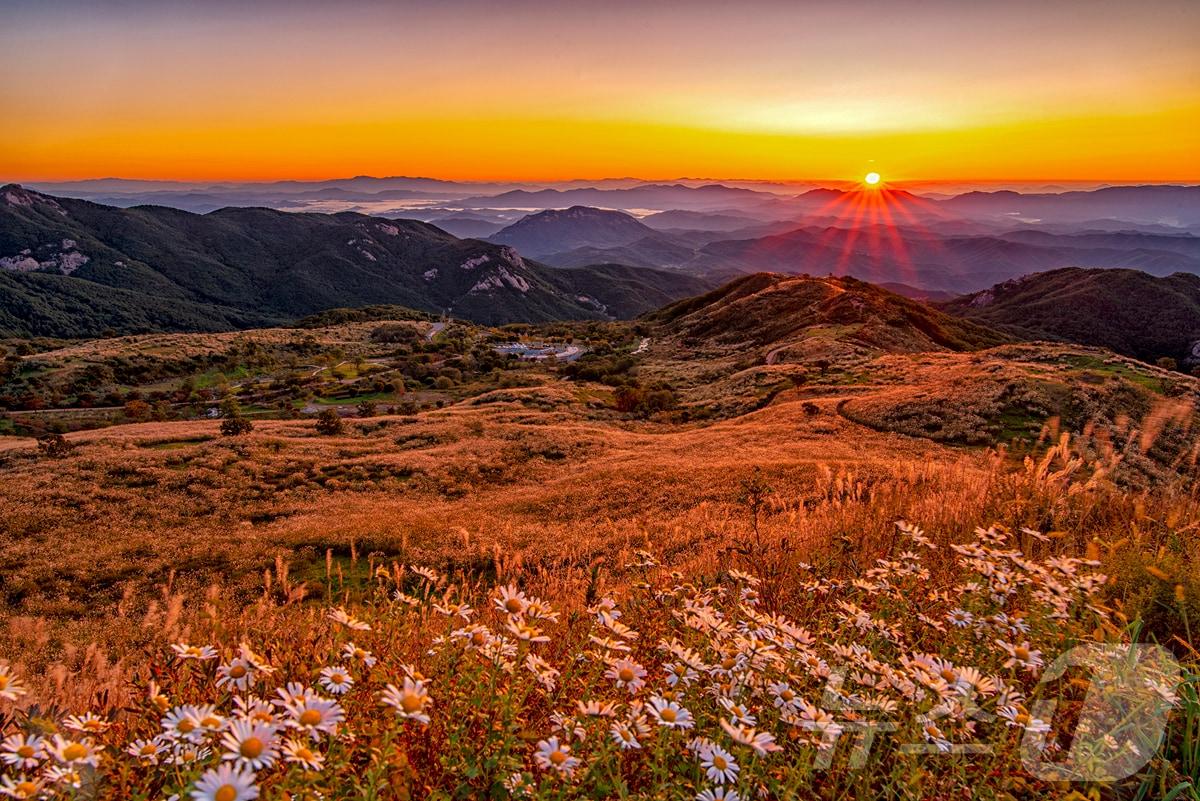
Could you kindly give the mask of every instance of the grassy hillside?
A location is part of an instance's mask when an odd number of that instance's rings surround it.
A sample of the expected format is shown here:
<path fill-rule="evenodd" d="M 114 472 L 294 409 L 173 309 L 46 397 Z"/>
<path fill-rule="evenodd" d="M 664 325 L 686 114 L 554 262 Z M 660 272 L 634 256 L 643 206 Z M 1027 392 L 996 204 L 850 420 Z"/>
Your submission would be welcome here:
<path fill-rule="evenodd" d="M 1023 338 L 1054 339 L 1102 347 L 1149 362 L 1164 356 L 1192 364 L 1200 360 L 1192 350 L 1200 340 L 1200 277 L 1186 272 L 1159 278 L 1136 270 L 1070 268 L 1029 275 L 944 304 L 941 308 L 961 317 L 1007 330 Z"/>

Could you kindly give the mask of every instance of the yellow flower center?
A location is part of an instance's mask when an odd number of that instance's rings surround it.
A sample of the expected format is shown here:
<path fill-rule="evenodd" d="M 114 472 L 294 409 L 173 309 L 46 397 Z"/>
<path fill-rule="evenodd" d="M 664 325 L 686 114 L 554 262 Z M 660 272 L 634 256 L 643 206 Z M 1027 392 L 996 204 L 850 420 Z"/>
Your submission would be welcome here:
<path fill-rule="evenodd" d="M 299 717 L 299 723 L 303 726 L 309 727 L 318 725 L 322 720 L 322 715 L 320 711 L 315 709 L 306 709 Z"/>
<path fill-rule="evenodd" d="M 229 669 L 228 675 L 234 679 L 239 679 L 245 677 L 248 671 L 243 665 L 235 665 Z"/>
<path fill-rule="evenodd" d="M 415 694 L 407 693 L 401 698 L 401 706 L 404 712 L 411 714 L 420 711 L 423 706 L 423 700 Z"/>
<path fill-rule="evenodd" d="M 354 657 L 361 660 L 366 658 L 366 651 L 360 648 L 356 648 L 354 651 Z"/>
<path fill-rule="evenodd" d="M 948 669 L 943 669 L 940 673 L 941 678 L 948 682 L 955 682 L 957 679 L 957 674 L 952 669 L 946 668 Z"/>
<path fill-rule="evenodd" d="M 635 676 L 634 671 L 631 669 L 626 667 L 619 670 L 618 677 L 622 682 L 630 682 L 634 680 Z"/>
<path fill-rule="evenodd" d="M 145 756 L 154 756 L 157 752 L 157 747 L 151 743 L 146 743 L 140 750 L 140 755 Z"/>
<path fill-rule="evenodd" d="M 24 759 L 32 758 L 35 753 L 35 749 L 29 745 L 22 745 L 16 749 L 16 755 Z"/>
<path fill-rule="evenodd" d="M 556 750 L 549 755 L 550 762 L 555 765 L 561 765 L 567 760 L 567 756 L 562 750 Z"/>
<path fill-rule="evenodd" d="M 677 718 L 677 714 L 675 710 L 668 707 L 660 711 L 660 717 L 667 722 L 675 722 Z"/>
<path fill-rule="evenodd" d="M 207 715 L 201 722 L 201 726 L 208 728 L 216 728 L 220 726 L 222 722 L 220 718 L 214 715 Z"/>
<path fill-rule="evenodd" d="M 727 657 L 722 660 L 721 667 L 726 670 L 732 669 L 736 664 L 736 660 L 732 657 Z"/>
<path fill-rule="evenodd" d="M 87 748 L 83 745 L 79 743 L 71 743 L 62 751 L 63 760 L 69 762 L 79 760 L 85 758 L 88 753 Z"/>
<path fill-rule="evenodd" d="M 516 598 L 509 598 L 504 605 L 506 610 L 510 613 L 514 614 L 519 613 L 522 609 L 522 604 L 520 600 Z"/>
<path fill-rule="evenodd" d="M 1030 722 L 1031 718 L 1029 714 L 1025 713 L 1018 713 L 1015 717 L 1015 722 L 1016 722 L 1024 726 Z"/>
<path fill-rule="evenodd" d="M 346 678 L 344 675 L 336 673 L 330 675 L 329 680 L 332 684 L 339 685 L 345 682 Z"/>
<path fill-rule="evenodd" d="M 25 781 L 16 785 L 15 790 L 18 798 L 33 798 L 37 795 L 39 788 L 33 781 Z"/>
<path fill-rule="evenodd" d="M 214 801 L 236 801 L 238 792 L 236 786 L 229 784 L 225 784 L 216 790 L 213 796 Z"/>
<path fill-rule="evenodd" d="M 177 727 L 178 731 L 184 734 L 190 734 L 195 728 L 195 724 L 190 718 L 184 718 L 178 722 Z"/>
<path fill-rule="evenodd" d="M 477 631 L 472 634 L 471 639 L 472 644 L 476 646 L 482 646 L 485 642 L 485 637 L 484 633 L 480 631 Z"/>
<path fill-rule="evenodd" d="M 314 753 L 305 747 L 299 747 L 294 751 L 294 755 L 301 760 L 311 761 L 314 757 Z"/>
<path fill-rule="evenodd" d="M 1022 646 L 1019 646 L 1014 649 L 1014 655 L 1019 659 L 1023 661 L 1028 661 L 1031 656 L 1030 650 Z"/>
<path fill-rule="evenodd" d="M 789 702 L 795 698 L 795 693 L 789 689 L 781 692 L 780 697 L 783 701 Z"/>
<path fill-rule="evenodd" d="M 726 770 L 728 763 L 724 758 L 718 755 L 713 755 L 712 760 L 712 765 L 719 770 L 722 771 Z"/>
<path fill-rule="evenodd" d="M 0 690 L 6 689 L 9 683 L 9 676 L 2 674 L 0 674 Z"/>
<path fill-rule="evenodd" d="M 244 740 L 240 746 L 240 755 L 248 759 L 256 759 L 264 752 L 265 746 L 261 739 L 252 736 Z"/>

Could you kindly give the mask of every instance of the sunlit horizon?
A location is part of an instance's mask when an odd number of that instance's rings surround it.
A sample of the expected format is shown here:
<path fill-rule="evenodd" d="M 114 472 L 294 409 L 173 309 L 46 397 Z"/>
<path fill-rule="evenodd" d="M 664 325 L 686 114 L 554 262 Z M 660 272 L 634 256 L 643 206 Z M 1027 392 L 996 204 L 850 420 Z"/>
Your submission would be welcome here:
<path fill-rule="evenodd" d="M 30 182 L 103 177 L 197 181 L 317 180 L 356 175 L 427 175 L 452 180 L 549 182 L 635 175 L 826 183 L 858 180 L 871 168 L 899 187 L 912 182 L 1194 182 L 1200 180 L 1200 51 L 1195 47 L 1200 6 L 1180 0 L 975 4 L 938 0 L 913 7 L 878 2 L 789 4 L 762 0 L 734 8 L 715 3 L 547 3 L 522 0 L 498 6 L 473 0 L 438 3 L 213 3 L 200 6 L 110 1 L 17 2 L 7 3 L 0 47 L 6 124 L 0 132 L 0 179 Z"/>

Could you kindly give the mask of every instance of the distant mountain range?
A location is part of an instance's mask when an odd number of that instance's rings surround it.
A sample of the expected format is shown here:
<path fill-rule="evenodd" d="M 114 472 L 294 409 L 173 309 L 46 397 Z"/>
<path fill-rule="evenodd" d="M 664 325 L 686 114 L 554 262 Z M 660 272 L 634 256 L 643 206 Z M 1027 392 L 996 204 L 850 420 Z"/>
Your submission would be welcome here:
<path fill-rule="evenodd" d="M 1200 365 L 1200 276 L 1182 273 L 1158 278 L 1139 271 L 1121 269 L 1095 270 L 1069 268 L 1028 275 L 943 304 L 944 311 L 1007 331 L 1024 339 L 1058 340 L 1102 347 L 1149 362 L 1168 356 L 1187 366 Z"/>
<path fill-rule="evenodd" d="M 0 188 L 0 335 L 91 336 L 107 331 L 220 330 L 277 324 L 333 307 L 395 304 L 487 323 L 628 317 L 711 286 L 699 279 L 603 264 L 594 270 L 558 270 L 525 259 L 514 248 L 475 240 L 461 240 L 429 224 L 408 220 L 389 220 L 357 214 L 292 214 L 257 208 L 231 208 L 201 215 L 160 207 L 117 208 L 45 195 L 13 185 Z"/>

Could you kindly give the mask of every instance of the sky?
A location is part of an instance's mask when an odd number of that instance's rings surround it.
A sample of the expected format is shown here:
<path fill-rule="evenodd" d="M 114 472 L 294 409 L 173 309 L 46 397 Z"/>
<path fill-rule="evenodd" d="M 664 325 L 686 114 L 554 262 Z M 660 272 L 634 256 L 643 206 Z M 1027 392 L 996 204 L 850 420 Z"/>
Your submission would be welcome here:
<path fill-rule="evenodd" d="M 407 2 L 229 2 L 0 0 L 0 179 L 32 181 L 110 177 L 215 180 L 317 179 L 355 175 L 420 175 L 463 180 L 556 180 L 625 176 L 839 181 L 876 170 L 892 181 L 1004 181 L 1031 180 L 1200 181 L 1200 2 L 1185 0 L 803 2 L 677 0 L 581 2 L 430 0 Z"/>

